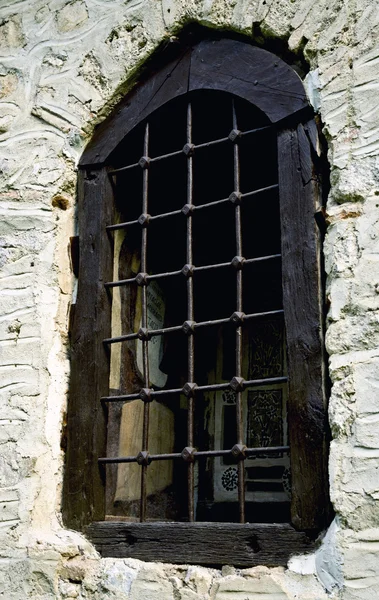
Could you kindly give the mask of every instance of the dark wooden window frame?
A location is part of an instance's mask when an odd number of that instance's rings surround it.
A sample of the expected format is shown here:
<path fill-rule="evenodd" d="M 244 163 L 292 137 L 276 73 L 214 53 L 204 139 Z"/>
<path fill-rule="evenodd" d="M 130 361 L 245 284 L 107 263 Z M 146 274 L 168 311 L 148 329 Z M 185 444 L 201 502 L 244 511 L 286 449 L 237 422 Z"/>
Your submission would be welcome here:
<path fill-rule="evenodd" d="M 285 565 L 290 555 L 312 549 L 318 533 L 328 524 L 329 502 L 327 475 L 327 445 L 326 389 L 323 349 L 323 307 L 321 277 L 320 233 L 315 217 L 321 206 L 321 194 L 315 172 L 317 129 L 300 79 L 290 66 L 271 53 L 240 41 L 223 39 L 218 41 L 205 40 L 187 49 L 132 90 L 109 119 L 99 127 L 80 161 L 78 179 L 78 212 L 80 251 L 78 296 L 72 326 L 71 377 L 68 413 L 66 462 L 63 495 L 63 515 L 66 526 L 86 532 L 103 556 L 133 557 L 146 560 L 215 565 L 228 563 L 240 566 L 267 565 Z M 99 399 L 108 394 L 109 368 L 108 350 L 101 340 L 110 337 L 111 301 L 103 283 L 112 279 L 112 260 L 111 241 L 104 228 L 112 223 L 113 193 L 107 170 L 109 157 L 126 135 L 147 116 L 173 98 L 201 89 L 228 92 L 249 102 L 263 111 L 277 130 L 282 251 L 283 300 L 287 338 L 287 352 L 289 376 L 289 431 L 292 477 L 291 524 L 183 523 L 135 523 L 103 521 L 105 510 L 105 477 L 97 458 L 105 455 L 107 414 Z"/>

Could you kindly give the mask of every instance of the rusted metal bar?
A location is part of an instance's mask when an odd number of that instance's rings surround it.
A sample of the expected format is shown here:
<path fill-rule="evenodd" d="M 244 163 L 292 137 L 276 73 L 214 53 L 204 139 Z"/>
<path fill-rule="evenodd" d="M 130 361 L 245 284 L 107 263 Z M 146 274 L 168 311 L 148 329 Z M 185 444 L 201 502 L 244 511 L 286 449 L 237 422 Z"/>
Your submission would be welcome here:
<path fill-rule="evenodd" d="M 193 212 L 208 208 L 212 208 L 218 205 L 230 202 L 234 199 L 229 196 L 229 197 L 191 207 Z M 239 201 L 271 190 L 278 189 L 278 184 L 272 184 L 272 185 L 247 192 L 239 195 Z M 113 224 L 106 227 L 107 231 L 110 231 L 127 228 L 128 226 L 141 225 L 140 218 L 135 220 L 121 223 Z M 173 211 L 154 215 L 149 215 L 149 223 L 172 216 L 183 214 L 183 209 Z"/>
<path fill-rule="evenodd" d="M 236 324 L 239 320 L 244 321 L 264 317 L 274 316 L 276 315 L 283 314 L 283 309 L 247 314 L 234 312 L 229 318 L 226 318 L 201 322 L 192 322 L 191 327 L 193 331 L 197 329 L 212 326 L 216 326 L 231 323 Z M 187 322 L 183 325 L 176 326 L 152 330 L 147 328 L 133 333 L 111 338 L 107 338 L 103 340 L 103 344 L 108 344 L 119 343 L 135 339 L 141 339 L 144 337 L 148 338 L 178 332 L 184 332 Z"/>
<path fill-rule="evenodd" d="M 193 150 L 201 149 L 210 147 L 222 143 L 229 142 L 230 137 L 225 137 L 213 140 L 196 145 L 193 145 Z M 162 155 L 155 157 L 150 158 L 150 163 L 154 163 L 166 159 L 181 155 L 183 152 L 183 150 L 180 150 Z M 115 175 L 118 173 L 123 172 L 136 167 L 140 166 L 140 161 L 120 168 L 109 171 L 109 176 Z M 241 136 L 245 136 L 253 134 L 271 128 L 271 126 L 264 126 L 266 127 L 257 128 L 245 131 L 240 133 Z"/>
<path fill-rule="evenodd" d="M 147 282 L 154 280 L 161 279 L 174 276 L 183 275 L 186 265 L 183 269 L 169 272 L 154 274 L 150 275 L 146 274 L 144 278 Z M 207 265 L 196 267 L 191 265 L 192 272 L 207 271 L 234 266 L 233 261 L 229 262 L 219 263 L 212 265 Z M 270 260 L 277 258 L 281 258 L 281 254 L 276 254 L 259 257 L 256 257 L 248 259 L 243 258 L 242 266 L 259 262 Z M 137 277 L 117 281 L 107 282 L 103 285 L 107 288 L 117 287 L 134 283 L 138 283 Z"/>
<path fill-rule="evenodd" d="M 192 392 L 195 394 L 199 392 L 216 391 L 231 389 L 235 391 L 236 386 L 241 388 L 241 391 L 247 388 L 259 385 L 279 384 L 286 383 L 289 379 L 285 376 L 281 377 L 263 378 L 251 380 L 244 380 L 234 381 L 235 378 L 230 382 L 200 386 L 195 385 Z M 145 396 L 142 390 L 140 392 L 131 394 L 106 396 L 101 398 L 101 402 L 123 402 L 130 401 L 141 398 L 141 396 Z M 183 394 L 187 395 L 184 388 L 175 388 L 164 390 L 156 390 L 144 387 L 145 393 L 148 389 L 150 398 L 154 398 L 160 396 L 178 394 Z"/>
<path fill-rule="evenodd" d="M 290 448 L 289 446 L 274 446 L 270 447 L 266 447 L 248 448 L 244 447 L 244 453 L 247 458 L 261 454 L 270 454 L 280 452 L 289 452 Z M 204 457 L 218 457 L 235 455 L 235 451 L 233 448 L 226 450 L 196 451 L 192 452 L 192 456 L 196 459 Z M 139 462 L 141 454 L 136 456 L 120 457 L 103 457 L 98 459 L 98 462 L 103 464 L 116 463 L 128 463 Z M 183 453 L 168 453 L 164 454 L 158 454 L 148 455 L 146 458 L 148 462 L 168 460 L 183 459 Z"/>
<path fill-rule="evenodd" d="M 187 282 L 187 319 L 189 323 L 194 323 L 194 306 L 193 279 L 191 269 L 193 261 L 192 242 L 193 233 L 192 228 L 193 223 L 192 218 L 192 210 L 187 212 L 187 227 L 186 260 L 189 267 Z M 190 522 L 194 521 L 194 465 L 192 461 L 188 461 L 188 518 Z M 194 398 L 193 394 L 189 394 L 188 399 L 187 432 L 187 446 L 192 449 L 194 444 Z M 193 206 L 193 163 L 192 152 L 188 150 L 187 159 L 187 206 Z M 187 379 L 189 384 L 194 383 L 194 339 L 193 332 L 189 332 L 188 339 L 188 368 Z M 188 149 L 192 149 L 192 107 L 189 101 L 187 108 L 187 140 L 186 145 Z"/>
<path fill-rule="evenodd" d="M 237 117 L 234 99 L 232 101 L 232 115 L 234 147 L 233 146 L 234 188 L 234 192 L 237 199 L 240 195 L 240 163 L 238 139 L 240 136 L 238 129 Z M 241 524 L 245 522 L 245 480 L 244 455 L 242 451 L 239 456 L 238 469 L 238 491 L 239 515 Z M 242 390 L 237 389 L 236 394 L 236 425 L 237 445 L 243 447 L 244 443 L 243 434 Z M 240 203 L 236 201 L 235 208 L 236 257 L 242 257 L 242 239 L 241 208 Z M 236 327 L 236 378 L 241 380 L 242 374 L 242 323 Z M 242 269 L 237 267 L 236 280 L 236 313 L 243 313 L 242 300 Z"/>
<path fill-rule="evenodd" d="M 148 156 L 149 148 L 149 123 L 146 122 L 144 140 L 144 161 L 140 161 L 143 171 L 143 191 L 142 214 L 148 214 L 148 206 L 149 160 Z M 141 468 L 141 486 L 140 509 L 140 522 L 146 521 L 147 490 L 147 464 L 142 463 Z M 144 403 L 143 424 L 142 447 L 142 452 L 148 452 L 149 430 L 149 420 L 150 402 L 145 400 Z M 145 388 L 149 388 L 149 369 L 148 346 L 148 340 L 146 337 L 142 342 L 143 368 L 143 375 Z M 147 269 L 147 234 L 148 230 L 146 226 L 142 230 L 141 259 L 141 269 L 142 273 L 146 273 Z M 147 289 L 146 285 L 142 285 L 142 312 L 141 321 L 142 329 L 147 329 L 148 325 L 147 310 Z"/>

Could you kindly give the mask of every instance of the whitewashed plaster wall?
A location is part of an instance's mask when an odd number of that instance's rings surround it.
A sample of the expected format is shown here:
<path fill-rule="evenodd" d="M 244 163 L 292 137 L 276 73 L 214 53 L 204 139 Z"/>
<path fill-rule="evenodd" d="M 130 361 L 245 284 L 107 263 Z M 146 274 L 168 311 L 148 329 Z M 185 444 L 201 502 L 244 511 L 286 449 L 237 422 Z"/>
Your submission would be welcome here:
<path fill-rule="evenodd" d="M 351 600 L 379 598 L 379 95 L 379 5 L 377 0 L 72 0 L 0 0 L 0 212 L 0 399 L 0 597 L 7 600 L 80 598 L 130 600 L 322 600 L 329 597 Z M 330 420 L 333 437 L 330 460 L 331 495 L 337 517 L 317 555 L 291 559 L 288 569 L 257 568 L 238 571 L 226 566 L 222 572 L 195 567 L 145 564 L 134 560 L 101 560 L 83 536 L 63 529 L 59 515 L 63 458 L 59 440 L 65 411 L 69 369 L 67 354 L 67 317 L 73 286 L 67 250 L 68 237 L 75 231 L 75 165 L 96 123 L 106 116 L 128 86 L 133 73 L 162 41 L 171 39 L 189 21 L 252 35 L 252 23 L 258 23 L 263 36 L 284 39 L 295 53 L 302 51 L 311 68 L 305 82 L 312 102 L 321 115 L 328 144 L 332 186 L 328 206 L 328 233 L 325 250 L 330 306 L 327 340 L 333 386 L 330 404 Z"/>

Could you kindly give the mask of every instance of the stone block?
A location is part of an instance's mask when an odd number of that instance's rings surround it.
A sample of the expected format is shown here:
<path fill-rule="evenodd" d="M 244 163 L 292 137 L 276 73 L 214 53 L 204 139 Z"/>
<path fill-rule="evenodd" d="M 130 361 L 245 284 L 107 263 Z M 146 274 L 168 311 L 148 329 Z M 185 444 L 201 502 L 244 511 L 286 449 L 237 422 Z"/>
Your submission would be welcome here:
<path fill-rule="evenodd" d="M 7 98 L 14 93 L 18 86 L 18 77 L 16 73 L 12 72 L 7 72 L 4 74 L 0 74 L 0 99 Z"/>
<path fill-rule="evenodd" d="M 247 578 L 236 576 L 227 577 L 220 581 L 218 589 L 214 600 L 287 600 L 288 596 L 276 582 L 271 578 L 269 574 L 261 574 L 254 578 Z"/>
<path fill-rule="evenodd" d="M 129 598 L 129 594 L 133 583 L 137 575 L 137 571 L 128 566 L 122 561 L 107 561 L 106 568 L 102 582 L 102 587 L 109 592 L 114 593 L 121 600 L 125 598 Z"/>
<path fill-rule="evenodd" d="M 0 502 L 0 521 L 3 522 L 17 520 L 19 516 L 18 510 L 19 504 L 17 500 L 12 502 Z"/>
<path fill-rule="evenodd" d="M 211 587 L 214 573 L 211 572 L 207 569 L 200 567 L 193 566 L 195 567 L 189 567 L 184 580 L 185 585 L 188 586 L 196 592 L 200 594 L 207 594 Z"/>
<path fill-rule="evenodd" d="M 159 600 L 175 600 L 173 585 L 171 583 L 167 578 L 162 565 L 161 566 L 150 564 L 145 564 L 138 574 L 132 582 L 128 599 L 133 600 L 155 600 L 159 597 Z"/>
<path fill-rule="evenodd" d="M 76 0 L 78 1 L 67 3 L 61 10 L 57 12 L 56 18 L 58 31 L 64 33 L 71 31 L 83 26 L 88 18 L 88 14 L 86 4 L 80 0 Z"/>
<path fill-rule="evenodd" d="M 356 411 L 358 415 L 366 415 L 378 413 L 379 415 L 379 358 L 371 358 L 359 363 L 354 366 L 354 377 L 356 389 Z"/>
<path fill-rule="evenodd" d="M 355 421 L 355 427 L 356 445 L 368 448 L 375 448 L 379 449 L 379 414 L 375 414 L 360 418 Z"/>
<path fill-rule="evenodd" d="M 4 20 L 0 24 L 0 48 L 2 53 L 10 54 L 14 52 L 16 48 L 22 47 L 25 41 L 23 32 L 22 27 L 22 22 L 21 15 L 18 14 L 10 16 Z"/>

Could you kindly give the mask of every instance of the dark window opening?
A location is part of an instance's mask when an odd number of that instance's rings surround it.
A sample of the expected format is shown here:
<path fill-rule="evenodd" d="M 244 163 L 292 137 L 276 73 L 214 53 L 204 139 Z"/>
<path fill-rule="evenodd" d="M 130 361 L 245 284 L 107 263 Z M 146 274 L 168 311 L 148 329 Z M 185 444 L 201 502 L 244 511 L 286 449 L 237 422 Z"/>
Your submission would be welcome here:
<path fill-rule="evenodd" d="M 130 133 L 115 154 L 112 173 L 118 222 L 109 228 L 113 233 L 114 265 L 111 354 L 111 389 L 108 446 L 108 494 L 107 516 L 144 520 L 290 522 L 289 452 L 287 428 L 287 379 L 281 281 L 280 228 L 276 135 L 266 116 L 252 105 L 223 92 L 200 92 L 173 100 Z M 143 388 L 149 398 L 136 398 Z"/>

